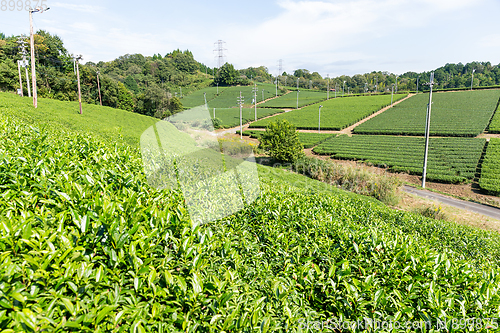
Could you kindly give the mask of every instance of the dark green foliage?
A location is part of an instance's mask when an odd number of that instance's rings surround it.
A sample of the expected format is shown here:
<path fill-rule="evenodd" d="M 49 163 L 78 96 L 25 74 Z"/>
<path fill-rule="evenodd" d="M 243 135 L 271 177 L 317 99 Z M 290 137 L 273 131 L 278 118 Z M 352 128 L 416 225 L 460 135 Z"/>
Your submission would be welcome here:
<path fill-rule="evenodd" d="M 484 158 L 481 169 L 481 177 L 479 181 L 479 185 L 481 189 L 490 194 L 496 195 L 500 195 L 500 139 L 496 138 L 491 138 L 488 144 L 485 157 Z"/>
<path fill-rule="evenodd" d="M 500 95 L 500 90 L 482 90 L 478 91 L 450 92 L 433 94 L 433 100 L 431 116 L 430 134 L 436 136 L 476 136 L 484 131 L 490 120 L 496 108 Z M 381 134 L 404 135 L 424 135 L 427 107 L 429 99 L 429 94 L 421 94 L 412 97 L 379 115 L 356 127 L 353 132 L 357 134 Z"/>
<path fill-rule="evenodd" d="M 238 83 L 239 73 L 235 70 L 233 65 L 228 63 L 225 63 L 218 71 L 216 76 L 215 79 L 215 83 L 219 83 L 221 85 L 228 85 L 226 86 L 232 85 Z"/>
<path fill-rule="evenodd" d="M 128 75 L 124 82 L 124 83 L 127 88 L 136 94 L 139 92 L 139 88 L 137 83 L 133 77 L 134 76 Z"/>
<path fill-rule="evenodd" d="M 358 135 L 350 137 L 343 135 L 326 141 L 315 148 L 314 152 L 320 154 L 328 154 L 337 159 L 362 160 L 377 166 L 386 167 L 393 171 L 420 175 L 422 173 L 425 138 Z M 448 183 L 458 183 L 473 179 L 486 140 L 473 138 L 430 138 L 427 179 Z"/>
<path fill-rule="evenodd" d="M 260 143 L 259 147 L 267 151 L 272 158 L 282 162 L 294 162 L 303 155 L 303 147 L 299 140 L 298 133 L 295 127 L 285 120 L 279 120 L 275 122 L 272 122 L 267 126 L 265 131 L 259 138 Z"/>

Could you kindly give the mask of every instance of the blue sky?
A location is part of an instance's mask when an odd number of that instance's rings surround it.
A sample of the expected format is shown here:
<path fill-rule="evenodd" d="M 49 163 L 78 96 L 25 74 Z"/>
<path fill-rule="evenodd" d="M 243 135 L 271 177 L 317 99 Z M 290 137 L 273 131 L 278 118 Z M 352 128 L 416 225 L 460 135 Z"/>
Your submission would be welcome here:
<path fill-rule="evenodd" d="M 70 53 L 82 54 L 85 61 L 109 61 L 128 53 L 141 53 L 145 55 L 165 54 L 177 48 L 191 50 L 197 60 L 212 67 L 216 65 L 214 43 L 218 40 L 226 41 L 226 60 L 239 68 L 264 65 L 273 74 L 277 74 L 278 60 L 283 59 L 284 70 L 290 72 L 298 68 L 305 68 L 327 76 L 350 75 L 380 70 L 396 73 L 431 70 L 447 63 L 478 61 L 489 61 L 495 65 L 500 63 L 500 30 L 497 23 L 500 10 L 500 0 L 326 0 L 312 1 L 278 0 L 232 1 L 226 0 L 200 1 L 151 1 L 147 2 L 96 0 L 79 1 L 44 0 L 51 10 L 34 14 L 35 29 L 44 29 L 61 37 Z M 28 12 L 0 11 L 0 31 L 8 35 L 29 34 Z"/>

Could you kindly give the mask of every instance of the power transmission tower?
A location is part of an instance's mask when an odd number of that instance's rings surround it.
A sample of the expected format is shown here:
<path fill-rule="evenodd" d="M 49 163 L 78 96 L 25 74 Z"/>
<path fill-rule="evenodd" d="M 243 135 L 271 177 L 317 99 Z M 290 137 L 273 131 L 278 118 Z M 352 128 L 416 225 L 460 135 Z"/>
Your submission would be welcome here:
<path fill-rule="evenodd" d="M 240 138 L 242 141 L 242 110 L 244 99 L 242 96 L 241 90 L 239 96 L 237 99 L 238 105 L 239 105 L 240 115 Z"/>
<path fill-rule="evenodd" d="M 434 79 L 434 72 L 431 72 L 430 78 L 430 82 L 428 84 L 430 87 L 429 102 L 427 108 L 426 122 L 425 137 L 425 142 L 424 163 L 423 168 L 422 183 L 422 187 L 425 188 L 426 179 L 427 165 L 428 154 L 430 129 L 431 108 L 432 104 L 432 93 L 433 85 L 435 84 Z"/>
<path fill-rule="evenodd" d="M 21 48 L 21 52 L 23 59 L 21 62 L 21 66 L 24 67 L 25 71 L 26 79 L 27 84 L 28 96 L 31 97 L 31 91 L 29 78 L 28 67 L 29 63 L 26 57 L 28 53 L 27 54 L 26 46 L 27 42 L 25 41 L 26 37 L 25 35 L 21 35 L 18 40 L 18 44 L 19 43 Z"/>
<path fill-rule="evenodd" d="M 81 54 L 75 58 L 77 77 L 78 94 L 79 104 L 80 114 L 82 114 L 82 109 L 81 92 L 80 80 L 79 69 L 79 61 L 83 59 Z"/>
<path fill-rule="evenodd" d="M 215 44 L 214 42 L 216 49 L 213 51 L 217 53 L 216 58 L 217 56 L 217 67 L 219 71 L 222 66 L 223 66 L 225 62 L 224 61 L 225 56 L 224 55 L 224 51 L 228 51 L 224 47 L 225 42 L 221 40 L 218 40 Z"/>
<path fill-rule="evenodd" d="M 20 95 L 21 97 L 25 96 L 23 94 L 23 87 L 22 82 L 21 69 L 20 69 L 21 67 L 20 60 L 17 61 L 18 67 L 19 78 L 20 90 Z"/>

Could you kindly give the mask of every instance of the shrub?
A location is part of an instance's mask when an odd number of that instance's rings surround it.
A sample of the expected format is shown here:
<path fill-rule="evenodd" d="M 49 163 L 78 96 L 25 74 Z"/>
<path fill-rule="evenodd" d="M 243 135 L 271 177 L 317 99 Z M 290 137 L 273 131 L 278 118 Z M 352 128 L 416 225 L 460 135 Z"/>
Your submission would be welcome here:
<path fill-rule="evenodd" d="M 260 139 L 260 147 L 267 151 L 271 157 L 282 162 L 294 162 L 304 155 L 303 150 L 303 146 L 300 142 L 296 128 L 286 120 L 278 120 L 277 122 L 272 122 L 266 127 L 266 131 L 262 135 Z"/>

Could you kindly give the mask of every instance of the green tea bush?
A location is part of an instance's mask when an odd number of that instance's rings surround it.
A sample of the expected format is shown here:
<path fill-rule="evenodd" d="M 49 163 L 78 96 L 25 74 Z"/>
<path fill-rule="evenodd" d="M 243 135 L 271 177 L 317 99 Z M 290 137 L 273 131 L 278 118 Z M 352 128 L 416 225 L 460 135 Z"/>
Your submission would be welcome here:
<path fill-rule="evenodd" d="M 17 119 L 13 109 L 9 116 L 0 112 L 0 327 L 5 332 L 69 331 L 80 332 L 174 332 L 271 331 L 301 332 L 301 323 L 336 319 L 352 321 L 365 318 L 410 321 L 461 318 L 495 318 L 499 317 L 500 255 L 500 235 L 402 212 L 396 212 L 372 201 L 337 190 L 318 190 L 316 181 L 275 169 L 259 167 L 262 191 L 259 199 L 236 214 L 209 224 L 196 225 L 189 218 L 183 196 L 179 191 L 157 190 L 148 186 L 137 150 L 123 144 L 106 142 L 94 137 L 55 126 L 37 127 Z M 300 181 L 305 187 L 291 185 L 288 181 Z"/>

